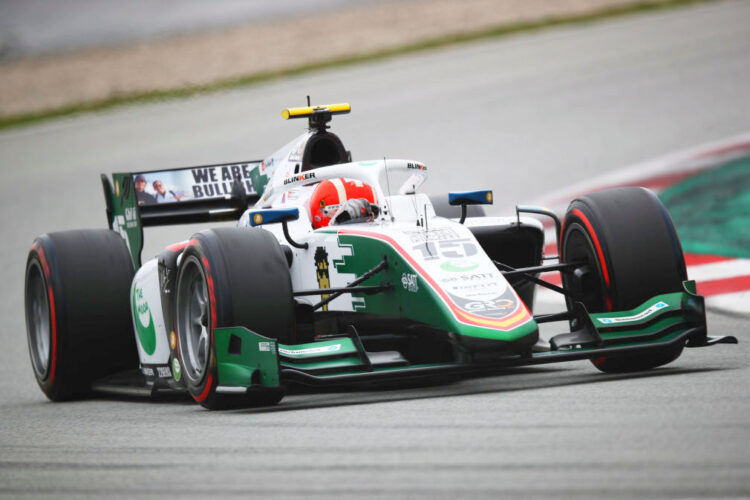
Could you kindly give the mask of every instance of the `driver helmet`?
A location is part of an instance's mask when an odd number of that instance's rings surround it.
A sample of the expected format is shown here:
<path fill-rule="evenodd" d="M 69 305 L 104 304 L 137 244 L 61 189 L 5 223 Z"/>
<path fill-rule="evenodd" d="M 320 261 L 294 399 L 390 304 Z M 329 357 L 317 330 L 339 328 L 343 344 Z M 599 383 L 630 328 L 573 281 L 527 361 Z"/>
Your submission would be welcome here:
<path fill-rule="evenodd" d="M 358 199 L 364 199 L 373 204 L 377 204 L 376 196 L 372 187 L 358 180 L 349 180 L 342 178 L 321 181 L 316 187 L 311 196 L 309 204 L 309 208 L 313 227 L 316 229 L 327 226 L 342 204 L 349 200 Z"/>

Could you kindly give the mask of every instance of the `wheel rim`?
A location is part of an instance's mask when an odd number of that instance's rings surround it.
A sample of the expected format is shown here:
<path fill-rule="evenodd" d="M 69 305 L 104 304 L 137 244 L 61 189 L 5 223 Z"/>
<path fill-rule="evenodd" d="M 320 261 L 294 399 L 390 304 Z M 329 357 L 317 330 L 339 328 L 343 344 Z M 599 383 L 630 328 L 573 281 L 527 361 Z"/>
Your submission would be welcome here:
<path fill-rule="evenodd" d="M 49 299 L 47 295 L 47 289 L 40 265 L 35 260 L 29 268 L 27 276 L 26 297 L 26 310 L 29 346 L 33 367 L 38 376 L 42 379 L 46 376 L 49 366 L 51 339 L 51 325 Z"/>
<path fill-rule="evenodd" d="M 572 300 L 582 302 L 589 312 L 602 312 L 606 310 L 605 299 L 607 293 L 602 276 L 601 267 L 597 257 L 595 248 L 589 236 L 582 226 L 577 223 L 572 223 L 567 227 L 562 247 L 562 257 L 565 262 L 582 262 L 591 269 L 593 273 L 583 287 Z M 564 288 L 574 290 L 581 287 L 572 286 L 571 277 L 562 272 Z"/>
<path fill-rule="evenodd" d="M 201 382 L 207 370 L 210 348 L 210 330 L 209 326 L 210 306 L 204 270 L 197 259 L 193 256 L 189 256 L 183 264 L 178 281 L 176 311 L 180 356 L 183 366 L 184 375 L 192 382 Z"/>

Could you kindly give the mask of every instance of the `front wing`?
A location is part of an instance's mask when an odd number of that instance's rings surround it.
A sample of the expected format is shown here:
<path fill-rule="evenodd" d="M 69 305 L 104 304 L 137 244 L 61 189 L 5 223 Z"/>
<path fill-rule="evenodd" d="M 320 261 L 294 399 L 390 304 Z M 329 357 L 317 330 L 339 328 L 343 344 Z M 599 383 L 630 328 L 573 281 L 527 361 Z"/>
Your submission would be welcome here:
<path fill-rule="evenodd" d="M 347 335 L 301 345 L 287 346 L 241 327 L 220 328 L 214 331 L 218 366 L 219 391 L 235 392 L 242 388 L 251 389 L 255 386 L 275 387 L 288 381 L 312 386 L 345 385 L 362 382 L 380 382 L 448 374 L 486 373 L 506 369 L 510 367 L 643 353 L 683 344 L 687 347 L 702 347 L 722 343 L 738 343 L 734 336 L 707 337 L 704 298 L 695 293 L 694 281 L 684 282 L 683 291 L 656 296 L 632 310 L 606 313 L 588 313 L 580 302 L 574 306 L 574 331 L 557 335 L 550 340 L 550 349 L 539 352 L 527 351 L 481 361 L 457 362 L 411 365 L 396 351 L 366 352 L 355 328 L 350 326 Z"/>

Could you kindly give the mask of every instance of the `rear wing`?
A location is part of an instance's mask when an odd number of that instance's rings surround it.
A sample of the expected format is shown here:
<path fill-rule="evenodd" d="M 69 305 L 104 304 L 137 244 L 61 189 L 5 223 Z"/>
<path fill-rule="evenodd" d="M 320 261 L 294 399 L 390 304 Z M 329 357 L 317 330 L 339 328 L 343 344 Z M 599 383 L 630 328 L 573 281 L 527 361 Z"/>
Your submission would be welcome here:
<path fill-rule="evenodd" d="M 101 176 L 106 205 L 107 220 L 109 228 L 119 233 L 127 244 L 135 269 L 140 268 L 143 243 L 143 227 L 194 223 L 238 220 L 248 206 L 257 202 L 269 178 L 263 161 L 251 161 L 162 170 L 120 173 L 112 174 L 112 181 L 103 173 Z"/>

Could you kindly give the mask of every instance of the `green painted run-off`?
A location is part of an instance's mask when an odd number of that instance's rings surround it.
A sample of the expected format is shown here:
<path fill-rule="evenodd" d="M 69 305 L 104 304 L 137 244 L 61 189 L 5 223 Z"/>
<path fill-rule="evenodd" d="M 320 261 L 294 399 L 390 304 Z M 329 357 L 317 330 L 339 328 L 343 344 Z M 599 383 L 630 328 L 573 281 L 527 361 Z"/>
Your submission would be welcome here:
<path fill-rule="evenodd" d="M 750 157 L 744 157 L 730 162 L 708 171 L 697 174 L 662 191 L 659 196 L 666 206 L 676 226 L 684 252 L 742 258 L 750 258 Z"/>

